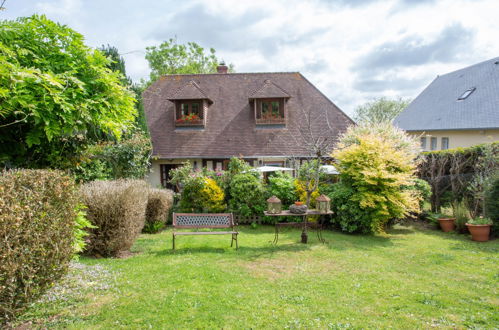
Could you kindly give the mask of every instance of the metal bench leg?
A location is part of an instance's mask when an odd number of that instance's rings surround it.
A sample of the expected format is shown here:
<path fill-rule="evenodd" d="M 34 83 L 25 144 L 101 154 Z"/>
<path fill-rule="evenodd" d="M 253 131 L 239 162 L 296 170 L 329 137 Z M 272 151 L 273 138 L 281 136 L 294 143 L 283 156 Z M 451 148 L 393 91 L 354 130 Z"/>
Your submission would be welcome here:
<path fill-rule="evenodd" d="M 235 234 L 236 248 L 237 251 L 238 249 L 238 234 Z"/>
<path fill-rule="evenodd" d="M 175 250 L 175 234 L 172 234 L 173 238 L 172 243 L 173 241 L 173 245 L 172 249 Z"/>
<path fill-rule="evenodd" d="M 231 243 L 231 247 L 233 247 L 234 238 L 234 234 L 232 234 Z"/>

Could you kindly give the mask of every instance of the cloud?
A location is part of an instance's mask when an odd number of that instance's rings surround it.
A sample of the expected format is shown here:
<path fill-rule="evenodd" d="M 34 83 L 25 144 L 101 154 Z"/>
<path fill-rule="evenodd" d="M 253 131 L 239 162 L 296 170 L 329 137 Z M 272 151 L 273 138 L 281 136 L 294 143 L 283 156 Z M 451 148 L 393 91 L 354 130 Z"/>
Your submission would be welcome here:
<path fill-rule="evenodd" d="M 469 48 L 474 36 L 473 31 L 465 28 L 459 24 L 454 24 L 444 29 L 435 40 L 428 42 L 422 37 L 417 35 L 410 36 L 394 42 L 386 42 L 373 49 L 371 52 L 359 59 L 359 68 L 369 71 L 378 70 L 385 68 L 392 68 L 395 66 L 409 66 L 425 64 L 432 62 L 447 62 L 457 59 L 461 52 Z"/>

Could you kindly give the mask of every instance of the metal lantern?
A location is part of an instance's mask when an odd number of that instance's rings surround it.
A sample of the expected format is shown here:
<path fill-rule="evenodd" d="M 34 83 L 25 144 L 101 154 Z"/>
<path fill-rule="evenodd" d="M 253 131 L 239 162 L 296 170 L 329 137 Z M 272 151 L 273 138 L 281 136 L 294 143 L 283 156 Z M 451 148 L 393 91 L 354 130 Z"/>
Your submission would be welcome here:
<path fill-rule="evenodd" d="M 282 209 L 282 204 L 280 199 L 275 196 L 273 196 L 267 200 L 268 206 L 268 213 L 273 214 L 277 214 L 281 213 Z"/>
<path fill-rule="evenodd" d="M 317 210 L 321 213 L 329 213 L 330 211 L 330 198 L 323 194 L 316 198 Z"/>

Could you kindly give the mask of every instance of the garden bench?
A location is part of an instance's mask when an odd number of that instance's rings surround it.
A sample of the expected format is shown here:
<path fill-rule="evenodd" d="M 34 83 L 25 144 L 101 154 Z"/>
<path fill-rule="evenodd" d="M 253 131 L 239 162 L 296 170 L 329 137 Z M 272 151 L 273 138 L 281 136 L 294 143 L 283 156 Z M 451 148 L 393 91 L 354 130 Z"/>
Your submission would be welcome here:
<path fill-rule="evenodd" d="M 235 229 L 236 224 L 234 224 L 232 213 L 214 213 L 210 214 L 198 213 L 173 213 L 173 250 L 175 250 L 175 240 L 176 236 L 191 235 L 219 235 L 228 234 L 232 235 L 231 246 L 232 247 L 235 240 L 236 243 L 236 249 L 238 249 L 238 244 L 237 237 L 238 233 Z M 231 228 L 231 231 L 194 231 L 178 232 L 177 229 L 218 229 L 221 228 Z"/>

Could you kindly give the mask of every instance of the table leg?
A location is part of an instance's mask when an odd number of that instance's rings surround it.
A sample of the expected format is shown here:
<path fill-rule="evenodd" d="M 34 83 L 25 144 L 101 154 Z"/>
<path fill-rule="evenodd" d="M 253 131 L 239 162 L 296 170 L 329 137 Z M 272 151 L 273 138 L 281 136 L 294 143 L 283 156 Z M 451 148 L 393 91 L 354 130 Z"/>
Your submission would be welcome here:
<path fill-rule="evenodd" d="M 276 245 L 278 241 L 279 235 L 278 226 L 279 225 L 275 224 L 275 234 L 273 244 Z"/>
<path fill-rule="evenodd" d="M 307 215 L 303 216 L 303 222 L 301 238 L 301 243 L 306 244 L 307 244 L 308 240 L 307 225 Z"/>

